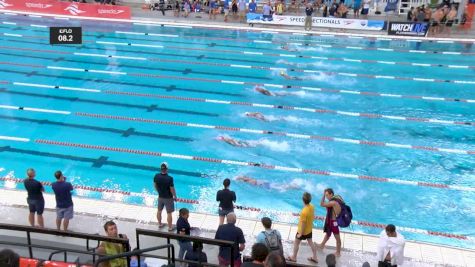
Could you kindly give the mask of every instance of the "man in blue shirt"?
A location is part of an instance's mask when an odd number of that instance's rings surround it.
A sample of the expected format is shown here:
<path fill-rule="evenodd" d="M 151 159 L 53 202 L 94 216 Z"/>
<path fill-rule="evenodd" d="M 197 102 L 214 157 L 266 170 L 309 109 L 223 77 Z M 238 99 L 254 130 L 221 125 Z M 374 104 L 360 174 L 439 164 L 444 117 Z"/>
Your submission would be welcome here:
<path fill-rule="evenodd" d="M 42 184 L 38 181 L 34 179 L 36 175 L 35 169 L 29 168 L 27 172 L 28 179 L 27 177 L 24 181 L 24 186 L 28 193 L 27 201 L 29 208 L 29 222 L 31 226 L 35 227 L 35 212 L 37 215 L 38 226 L 42 228 L 44 227 L 44 223 L 42 214 L 43 214 L 45 204 L 42 192 L 44 192 L 44 188 Z"/>
<path fill-rule="evenodd" d="M 165 207 L 167 213 L 167 217 L 168 231 L 173 232 L 172 218 L 172 214 L 175 210 L 174 205 L 174 201 L 177 197 L 176 196 L 176 192 L 174 186 L 173 177 L 168 175 L 168 165 L 166 162 L 162 162 L 160 167 L 162 171 L 154 176 L 154 185 L 159 195 L 158 202 L 157 221 L 158 219 L 159 227 L 161 228 L 165 226 L 162 222 L 162 212 Z"/>
<path fill-rule="evenodd" d="M 257 7 L 257 3 L 256 5 L 255 0 L 252 0 L 250 4 L 249 2 L 249 13 L 256 13 Z"/>
<path fill-rule="evenodd" d="M 231 212 L 226 215 L 227 224 L 220 225 L 217 230 L 215 235 L 215 239 L 231 241 L 236 244 L 234 252 L 234 259 L 232 259 L 235 267 L 240 267 L 241 263 L 241 256 L 240 251 L 243 251 L 245 248 L 245 240 L 242 229 L 236 226 L 235 225 L 236 221 L 236 217 L 235 213 Z M 219 247 L 219 251 L 218 258 L 220 266 L 226 266 L 230 265 L 231 261 L 231 248 L 227 247 Z"/>
<path fill-rule="evenodd" d="M 58 230 L 60 230 L 61 223 L 63 220 L 63 227 L 64 231 L 68 231 L 69 222 L 73 217 L 74 212 L 73 208 L 73 204 L 71 192 L 74 189 L 71 183 L 64 181 L 67 179 L 63 175 L 61 171 L 56 171 L 54 175 L 57 181 L 52 184 L 52 188 L 55 194 L 56 202 L 56 211 L 57 215 L 56 224 Z"/>

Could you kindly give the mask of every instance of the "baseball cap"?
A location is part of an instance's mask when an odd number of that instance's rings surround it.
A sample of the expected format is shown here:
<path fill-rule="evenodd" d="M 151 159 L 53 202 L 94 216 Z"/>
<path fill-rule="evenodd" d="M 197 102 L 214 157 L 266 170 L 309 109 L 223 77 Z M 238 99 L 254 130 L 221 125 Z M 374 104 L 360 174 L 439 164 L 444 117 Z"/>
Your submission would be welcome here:
<path fill-rule="evenodd" d="M 168 169 L 168 163 L 166 162 L 162 162 L 161 165 L 161 169 L 166 168 L 164 169 Z"/>

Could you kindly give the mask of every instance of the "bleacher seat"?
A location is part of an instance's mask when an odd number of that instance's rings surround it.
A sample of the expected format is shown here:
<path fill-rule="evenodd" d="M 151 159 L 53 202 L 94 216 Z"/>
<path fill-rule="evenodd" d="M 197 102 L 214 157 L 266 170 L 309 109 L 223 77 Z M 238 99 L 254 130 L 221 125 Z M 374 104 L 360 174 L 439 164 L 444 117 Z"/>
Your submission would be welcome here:
<path fill-rule="evenodd" d="M 39 261 L 36 259 L 24 258 L 20 258 L 20 267 L 37 267 Z"/>

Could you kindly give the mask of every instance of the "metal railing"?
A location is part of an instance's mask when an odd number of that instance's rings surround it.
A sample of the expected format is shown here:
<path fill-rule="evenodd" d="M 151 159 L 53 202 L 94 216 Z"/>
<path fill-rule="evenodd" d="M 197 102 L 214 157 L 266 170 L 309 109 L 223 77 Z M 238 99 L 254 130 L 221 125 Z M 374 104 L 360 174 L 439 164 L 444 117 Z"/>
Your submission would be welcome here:
<path fill-rule="evenodd" d="M 174 250 L 174 246 L 170 244 L 166 244 L 166 245 L 157 246 L 144 249 L 136 249 L 132 251 L 114 255 L 103 257 L 102 257 L 94 263 L 94 267 L 98 267 L 99 264 L 103 262 L 119 258 L 123 258 L 125 257 L 129 258 L 133 256 L 138 256 L 146 252 L 148 252 L 161 249 L 166 248 L 171 251 L 172 261 L 172 263 L 176 262 L 174 260 L 175 251 Z M 139 262 L 140 264 L 140 260 L 139 258 Z"/>
<path fill-rule="evenodd" d="M 67 257 L 67 252 L 91 255 L 93 257 L 93 261 L 95 261 L 95 257 L 98 255 L 95 250 L 101 241 L 110 242 L 116 243 L 124 245 L 129 245 L 129 239 L 113 238 L 105 236 L 101 236 L 96 234 L 88 234 L 69 231 L 65 231 L 27 226 L 8 224 L 0 224 L 0 229 L 4 230 L 26 232 L 27 244 L 21 243 L 12 242 L 0 241 L 0 244 L 3 244 L 13 246 L 19 246 L 28 247 L 29 257 L 34 259 L 33 248 L 38 248 L 50 250 L 55 250 L 50 254 L 49 259 L 51 259 L 53 255 L 60 253 L 64 253 L 66 259 Z M 64 247 L 60 247 L 37 245 L 33 245 L 31 238 L 31 233 L 42 234 L 44 235 L 68 237 L 86 240 L 86 251 L 79 250 L 73 249 L 65 249 Z M 97 241 L 97 245 L 91 248 L 90 245 L 90 241 Z"/>
<path fill-rule="evenodd" d="M 226 247 L 230 248 L 231 252 L 230 259 L 230 263 L 231 267 L 234 267 L 235 251 L 237 246 L 234 242 L 230 241 L 213 239 L 201 237 L 184 235 L 180 235 L 175 233 L 170 233 L 151 230 L 146 229 L 142 229 L 136 228 L 136 234 L 137 248 L 140 248 L 140 236 L 147 236 L 154 237 L 163 238 L 167 240 L 167 245 L 171 245 L 171 240 L 183 240 L 193 242 L 200 242 L 204 244 Z M 180 259 L 175 260 L 179 262 L 190 263 L 195 263 L 206 266 L 219 266 L 215 264 L 204 263 L 197 261 L 184 260 Z M 170 259 L 174 259 L 174 255 L 170 255 L 170 247 L 167 252 L 167 257 L 154 256 L 154 257 L 168 259 L 168 263 L 170 264 Z"/>

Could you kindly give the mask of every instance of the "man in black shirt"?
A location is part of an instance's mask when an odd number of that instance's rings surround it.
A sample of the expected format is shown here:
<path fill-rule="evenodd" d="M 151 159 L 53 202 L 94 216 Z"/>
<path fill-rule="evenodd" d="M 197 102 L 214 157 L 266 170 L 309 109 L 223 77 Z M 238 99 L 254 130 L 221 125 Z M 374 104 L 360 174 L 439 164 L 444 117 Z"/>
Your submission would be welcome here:
<path fill-rule="evenodd" d="M 237 201 L 236 200 L 236 196 L 234 191 L 229 190 L 230 182 L 231 184 L 230 179 L 226 178 L 223 182 L 224 189 L 217 192 L 216 201 L 219 201 L 219 208 L 218 212 L 219 216 L 219 225 L 223 225 L 225 216 L 229 213 L 234 211 L 234 207 L 233 202 Z"/>
<path fill-rule="evenodd" d="M 306 14 L 305 23 L 305 30 L 309 30 L 310 31 L 312 27 L 312 15 L 314 10 L 313 9 L 312 5 L 309 2 L 305 10 Z"/>
<path fill-rule="evenodd" d="M 239 267 L 241 264 L 241 253 L 245 248 L 245 238 L 242 229 L 236 226 L 235 227 L 236 220 L 236 216 L 233 212 L 229 212 L 227 216 L 227 224 L 220 225 L 217 230 L 215 235 L 215 239 L 231 241 L 235 243 L 234 250 L 234 259 L 231 259 L 231 248 L 227 247 L 219 247 L 218 261 L 220 266 L 227 266 L 233 261 L 235 266 Z"/>
<path fill-rule="evenodd" d="M 44 227 L 44 223 L 42 214 L 43 214 L 45 204 L 42 192 L 44 192 L 44 188 L 42 184 L 38 181 L 34 179 L 36 174 L 34 169 L 30 168 L 27 171 L 27 177 L 24 181 L 24 186 L 28 193 L 27 201 L 29 208 L 30 213 L 29 214 L 29 222 L 31 226 L 35 227 L 35 212 L 37 215 L 38 226 L 42 228 Z"/>
<path fill-rule="evenodd" d="M 172 220 L 172 214 L 174 210 L 174 199 L 176 199 L 176 192 L 174 186 L 173 177 L 168 175 L 168 164 L 164 161 L 161 165 L 161 173 L 155 175 L 154 180 L 154 186 L 157 191 L 159 196 L 158 201 L 158 207 L 157 218 L 160 228 L 164 227 L 161 221 L 163 207 L 167 208 L 166 209 L 167 215 L 168 231 L 173 231 Z"/>

